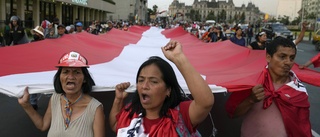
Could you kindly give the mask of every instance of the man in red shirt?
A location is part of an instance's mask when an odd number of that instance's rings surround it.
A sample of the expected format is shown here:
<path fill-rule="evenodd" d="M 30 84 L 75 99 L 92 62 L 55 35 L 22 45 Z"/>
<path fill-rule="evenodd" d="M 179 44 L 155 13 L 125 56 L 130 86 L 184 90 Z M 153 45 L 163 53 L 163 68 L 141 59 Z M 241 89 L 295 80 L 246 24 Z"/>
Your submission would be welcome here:
<path fill-rule="evenodd" d="M 308 96 L 305 88 L 291 69 L 294 64 L 294 60 L 296 55 L 296 45 L 291 41 L 281 37 L 277 37 L 266 47 L 266 58 L 268 65 L 263 71 L 256 85 L 252 89 L 232 93 L 226 104 L 226 109 L 230 117 L 234 117 L 243 116 L 243 120 L 241 128 L 241 136 L 244 137 L 311 137 L 311 127 L 309 117 L 309 109 L 310 105 L 308 101 Z"/>

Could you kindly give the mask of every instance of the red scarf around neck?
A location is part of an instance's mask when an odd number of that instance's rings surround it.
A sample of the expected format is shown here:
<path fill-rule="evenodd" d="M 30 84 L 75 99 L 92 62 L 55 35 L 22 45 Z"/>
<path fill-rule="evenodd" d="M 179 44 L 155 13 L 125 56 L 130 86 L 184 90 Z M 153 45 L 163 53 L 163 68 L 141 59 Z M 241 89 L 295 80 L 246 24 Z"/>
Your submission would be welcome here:
<path fill-rule="evenodd" d="M 265 91 L 265 98 L 263 104 L 263 108 L 266 109 L 274 102 L 280 110 L 286 130 L 288 137 L 311 137 L 311 127 L 309 117 L 309 110 L 310 104 L 308 100 L 308 96 L 305 88 L 303 84 L 299 80 L 293 72 L 289 72 L 292 77 L 291 81 L 287 83 L 282 86 L 277 90 L 275 90 L 268 68 L 263 71 L 264 76 L 261 80 Z"/>

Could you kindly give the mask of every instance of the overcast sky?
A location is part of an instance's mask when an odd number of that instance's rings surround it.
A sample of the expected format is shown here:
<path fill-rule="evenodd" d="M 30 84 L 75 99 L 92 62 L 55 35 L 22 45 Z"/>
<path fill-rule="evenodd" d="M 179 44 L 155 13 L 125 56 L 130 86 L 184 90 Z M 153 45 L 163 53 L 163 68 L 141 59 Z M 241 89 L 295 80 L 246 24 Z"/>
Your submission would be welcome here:
<path fill-rule="evenodd" d="M 247 6 L 248 2 L 252 2 L 257 6 L 258 6 L 261 11 L 264 12 L 268 13 L 272 15 L 276 15 L 277 11 L 278 3 L 279 0 L 233 0 L 234 4 L 238 7 L 244 4 Z M 160 11 L 163 10 L 168 10 L 169 5 L 171 4 L 173 0 L 148 0 L 148 8 L 152 8 L 153 5 L 157 5 L 158 6 Z M 179 2 L 183 2 L 187 5 L 192 5 L 192 4 L 194 0 L 179 0 Z M 293 1 L 295 0 L 291 0 Z"/>

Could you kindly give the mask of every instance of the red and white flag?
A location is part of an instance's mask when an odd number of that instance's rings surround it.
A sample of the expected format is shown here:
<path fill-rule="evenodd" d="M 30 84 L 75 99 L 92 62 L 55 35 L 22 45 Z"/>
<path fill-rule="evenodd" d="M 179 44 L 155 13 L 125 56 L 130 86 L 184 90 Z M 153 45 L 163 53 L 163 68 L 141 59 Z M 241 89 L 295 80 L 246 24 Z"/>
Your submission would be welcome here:
<path fill-rule="evenodd" d="M 87 33 L 74 34 L 66 35 L 58 39 L 47 39 L 42 41 L 30 43 L 22 45 L 0 48 L 0 93 L 12 96 L 18 97 L 22 96 L 24 88 L 28 85 L 30 93 L 45 93 L 54 92 L 53 83 L 53 77 L 57 70 L 56 65 L 62 55 L 71 51 L 77 51 L 87 59 L 90 66 L 89 70 L 97 86 L 92 89 L 96 92 L 109 91 L 113 91 L 116 84 L 129 81 L 132 85 L 129 90 L 134 91 L 135 87 L 135 79 L 139 66 L 151 56 L 159 56 L 165 59 L 160 47 L 166 45 L 171 38 L 178 41 L 182 44 L 184 52 L 192 64 L 200 73 L 207 82 L 213 93 L 224 92 L 228 91 L 231 92 L 238 91 L 250 88 L 257 84 L 257 80 L 260 76 L 264 67 L 266 66 L 265 51 L 250 50 L 246 48 L 236 45 L 229 41 L 213 43 L 204 43 L 180 28 L 164 30 L 153 27 L 143 27 L 135 26 L 130 28 L 130 32 L 113 29 L 106 34 L 100 35 L 94 35 Z M 297 64 L 292 68 L 302 81 L 313 85 L 320 86 L 320 73 L 309 69 L 299 70 Z M 173 63 L 169 61 L 174 69 L 181 87 L 188 93 L 188 88 L 182 76 Z"/>

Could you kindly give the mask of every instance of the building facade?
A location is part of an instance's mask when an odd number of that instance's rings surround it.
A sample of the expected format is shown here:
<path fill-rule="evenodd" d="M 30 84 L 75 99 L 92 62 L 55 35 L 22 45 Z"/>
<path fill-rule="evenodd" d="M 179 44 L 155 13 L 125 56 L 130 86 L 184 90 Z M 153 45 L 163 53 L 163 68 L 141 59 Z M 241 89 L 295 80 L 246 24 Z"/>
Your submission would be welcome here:
<path fill-rule="evenodd" d="M 5 23 L 3 22 L 10 20 L 10 17 L 14 15 L 19 16 L 24 23 L 23 26 L 31 28 L 35 26 L 40 24 L 43 19 L 47 18 L 51 23 L 54 18 L 58 18 L 60 23 L 66 25 L 73 24 L 76 19 L 86 24 L 93 20 L 97 20 L 106 21 L 107 19 L 107 14 L 115 12 L 116 7 L 114 2 L 111 0 L 0 0 L 0 27 Z"/>
<path fill-rule="evenodd" d="M 312 29 L 316 30 L 320 28 L 320 0 L 302 0 L 301 5 L 302 9 L 300 13 L 303 19 L 301 20 L 305 21 L 310 22 L 311 26 Z"/>
<path fill-rule="evenodd" d="M 224 20 L 219 22 L 231 22 L 243 14 L 245 15 L 245 18 L 244 23 L 250 23 L 252 24 L 256 22 L 261 19 L 260 9 L 251 2 L 250 1 L 246 7 L 243 3 L 241 7 L 236 7 L 233 2 L 233 0 L 227 0 L 229 1 L 223 0 L 194 0 L 193 4 L 189 6 L 185 5 L 185 3 L 181 3 L 177 0 L 173 0 L 173 1 L 169 7 L 169 15 L 174 16 L 178 13 L 183 16 L 183 17 L 188 18 L 188 16 L 184 16 L 190 14 L 191 10 L 198 11 L 201 17 L 201 21 L 205 21 L 209 13 L 213 13 L 215 17 L 218 17 L 220 13 L 224 12 L 226 16 Z"/>
<path fill-rule="evenodd" d="M 120 0 L 116 1 L 116 9 L 114 13 L 113 14 L 109 14 L 108 17 L 109 20 L 117 21 L 121 20 L 126 21 L 134 21 L 132 22 L 139 21 L 147 21 L 148 16 L 147 18 L 148 9 L 147 5 L 148 1 L 146 0 Z"/>

